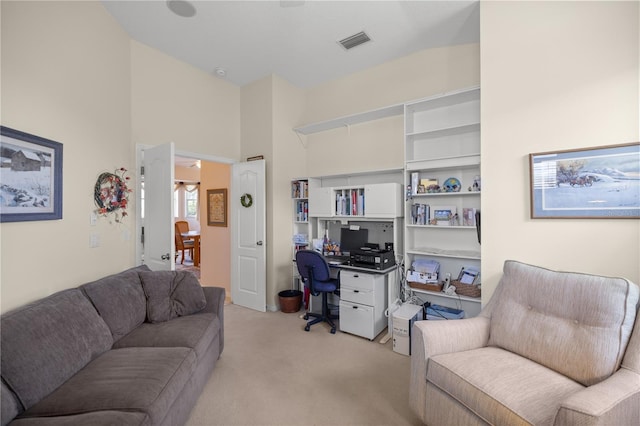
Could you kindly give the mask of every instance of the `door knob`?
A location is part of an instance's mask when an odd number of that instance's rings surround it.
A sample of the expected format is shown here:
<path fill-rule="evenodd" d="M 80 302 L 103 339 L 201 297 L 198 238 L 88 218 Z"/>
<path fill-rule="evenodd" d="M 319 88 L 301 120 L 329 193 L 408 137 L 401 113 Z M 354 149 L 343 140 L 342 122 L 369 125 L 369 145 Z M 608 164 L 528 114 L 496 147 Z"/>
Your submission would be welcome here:
<path fill-rule="evenodd" d="M 263 245 L 263 241 L 259 241 L 256 243 L 258 246 L 262 246 Z"/>
<path fill-rule="evenodd" d="M 161 256 L 161 259 L 164 260 L 169 260 L 171 257 L 169 253 L 166 254 Z"/>

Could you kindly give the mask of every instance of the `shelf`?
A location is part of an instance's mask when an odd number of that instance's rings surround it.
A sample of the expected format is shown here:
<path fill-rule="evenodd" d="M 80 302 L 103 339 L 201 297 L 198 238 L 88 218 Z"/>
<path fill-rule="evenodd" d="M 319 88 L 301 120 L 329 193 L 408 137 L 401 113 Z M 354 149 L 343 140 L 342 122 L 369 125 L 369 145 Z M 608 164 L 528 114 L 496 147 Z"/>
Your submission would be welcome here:
<path fill-rule="evenodd" d="M 402 115 L 404 110 L 404 104 L 398 104 L 364 112 L 341 117 L 333 119 L 301 126 L 293 129 L 295 132 L 307 135 L 320 132 L 345 126 L 348 126 L 365 122 L 393 116 Z"/>
<path fill-rule="evenodd" d="M 438 197 L 442 197 L 465 196 L 477 196 L 481 195 L 481 191 L 460 191 L 458 192 L 451 192 L 429 193 L 424 193 L 412 194 L 409 198 L 419 198 Z"/>
<path fill-rule="evenodd" d="M 432 159 L 414 160 L 406 161 L 406 171 L 429 170 L 459 168 L 457 169 L 466 168 L 480 167 L 480 153 L 475 154 L 471 154 L 463 156 L 449 157 L 444 157 Z"/>
<path fill-rule="evenodd" d="M 481 298 L 473 298 L 466 296 L 456 294 L 452 296 L 444 293 L 418 289 L 414 288 L 410 288 L 412 292 L 413 292 L 440 297 L 470 302 L 481 303 Z"/>
<path fill-rule="evenodd" d="M 440 94 L 408 103 L 406 107 L 406 114 L 413 114 L 428 110 L 446 107 L 468 102 L 480 100 L 480 88 L 476 86 L 469 88 Z"/>
<path fill-rule="evenodd" d="M 453 258 L 467 259 L 474 260 L 480 260 L 480 252 L 475 251 L 471 250 L 449 250 L 433 248 L 416 248 L 414 249 L 407 249 L 407 254 L 426 256 Z M 474 229 L 476 227 L 468 227 Z M 414 226 L 412 225 L 406 225 L 409 226 Z"/>
<path fill-rule="evenodd" d="M 413 132 L 406 133 L 406 137 L 411 138 L 437 138 L 445 136 L 450 136 L 467 133 L 478 132 L 480 131 L 480 124 L 481 123 L 477 122 L 461 125 L 425 131 Z"/>
<path fill-rule="evenodd" d="M 407 227 L 421 228 L 442 229 L 453 229 L 462 230 L 460 229 L 476 230 L 475 226 L 450 225 L 428 225 L 410 224 L 406 224 Z"/>

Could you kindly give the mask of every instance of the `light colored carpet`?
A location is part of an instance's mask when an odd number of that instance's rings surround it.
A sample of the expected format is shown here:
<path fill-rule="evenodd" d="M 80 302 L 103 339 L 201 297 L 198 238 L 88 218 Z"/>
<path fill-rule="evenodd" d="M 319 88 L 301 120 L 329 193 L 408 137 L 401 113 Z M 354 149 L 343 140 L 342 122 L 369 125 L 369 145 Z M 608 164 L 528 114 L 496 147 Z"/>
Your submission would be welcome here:
<path fill-rule="evenodd" d="M 410 358 L 393 351 L 391 339 L 384 345 L 378 343 L 383 333 L 375 342 L 338 331 L 335 335 L 330 334 L 327 324 L 313 325 L 310 332 L 304 332 L 305 321 L 298 314 L 277 312 L 260 313 L 237 305 L 225 305 L 225 344 L 224 351 L 187 424 L 191 426 L 236 425 L 417 425 L 421 423 L 408 406 Z"/>

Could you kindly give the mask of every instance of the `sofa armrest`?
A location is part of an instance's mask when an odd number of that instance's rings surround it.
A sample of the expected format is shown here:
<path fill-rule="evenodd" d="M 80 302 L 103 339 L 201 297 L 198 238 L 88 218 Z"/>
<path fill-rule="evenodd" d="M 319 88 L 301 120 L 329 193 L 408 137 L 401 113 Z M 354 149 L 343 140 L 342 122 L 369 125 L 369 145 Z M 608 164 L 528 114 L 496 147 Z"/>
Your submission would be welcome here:
<path fill-rule="evenodd" d="M 489 318 L 482 316 L 458 320 L 435 320 L 419 321 L 414 323 L 411 334 L 411 362 L 410 385 L 410 404 L 414 411 L 424 420 L 425 403 L 426 395 L 426 376 L 427 364 L 430 357 L 440 354 L 469 350 L 486 346 L 489 338 Z"/>
<path fill-rule="evenodd" d="M 218 287 L 210 287 L 202 286 L 207 303 L 202 312 L 214 313 L 218 316 L 220 323 L 220 354 L 222 353 L 224 346 L 224 305 L 226 293 L 224 288 Z"/>
<path fill-rule="evenodd" d="M 640 425 L 640 375 L 623 367 L 607 379 L 573 394 L 562 403 L 555 419 L 555 425 L 575 424 L 586 425 Z"/>

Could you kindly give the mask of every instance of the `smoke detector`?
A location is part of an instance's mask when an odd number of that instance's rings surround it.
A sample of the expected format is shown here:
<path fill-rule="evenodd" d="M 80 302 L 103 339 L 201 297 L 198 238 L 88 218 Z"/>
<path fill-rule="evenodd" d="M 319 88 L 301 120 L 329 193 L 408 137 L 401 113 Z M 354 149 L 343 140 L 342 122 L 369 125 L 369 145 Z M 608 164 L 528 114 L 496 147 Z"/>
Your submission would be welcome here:
<path fill-rule="evenodd" d="M 342 45 L 345 50 L 348 50 L 367 42 L 371 40 L 369 36 L 363 31 L 355 34 L 338 41 L 338 43 Z"/>

